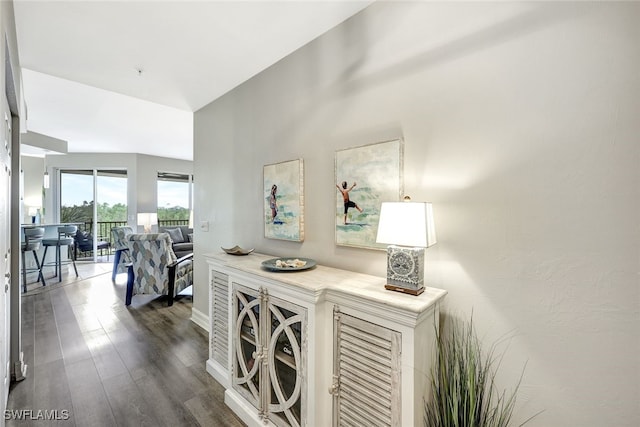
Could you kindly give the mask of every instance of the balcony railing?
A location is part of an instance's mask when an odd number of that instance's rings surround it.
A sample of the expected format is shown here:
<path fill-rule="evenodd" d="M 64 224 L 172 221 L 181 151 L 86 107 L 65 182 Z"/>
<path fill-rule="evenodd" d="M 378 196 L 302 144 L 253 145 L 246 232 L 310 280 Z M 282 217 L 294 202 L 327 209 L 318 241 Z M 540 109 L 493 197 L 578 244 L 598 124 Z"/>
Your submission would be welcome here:
<path fill-rule="evenodd" d="M 165 226 L 163 227 L 170 226 L 188 226 L 189 221 L 188 220 L 180 220 L 176 219 L 166 220 L 160 220 L 159 218 L 158 222 L 158 226 Z"/>
<path fill-rule="evenodd" d="M 112 254 L 115 252 L 111 229 L 114 227 L 126 226 L 128 225 L 127 221 L 98 221 L 97 224 L 97 233 L 96 233 L 98 241 L 106 241 L 110 243 L 109 249 L 100 251 L 100 255 Z M 188 226 L 188 220 L 158 220 L 158 226 Z M 92 221 L 85 221 L 84 223 L 80 223 L 78 227 L 80 231 L 92 231 L 93 223 Z M 81 252 L 79 250 L 78 257 L 83 258 L 90 256 L 91 251 Z"/>

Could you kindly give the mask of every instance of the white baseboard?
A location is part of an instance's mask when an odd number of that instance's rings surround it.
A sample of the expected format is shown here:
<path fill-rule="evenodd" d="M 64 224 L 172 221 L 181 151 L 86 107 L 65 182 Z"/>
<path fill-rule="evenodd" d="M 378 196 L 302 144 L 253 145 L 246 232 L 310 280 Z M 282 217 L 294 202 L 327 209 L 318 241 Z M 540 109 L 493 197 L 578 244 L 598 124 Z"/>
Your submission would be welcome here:
<path fill-rule="evenodd" d="M 258 414 L 258 410 L 251 405 L 232 389 L 227 389 L 225 392 L 224 402 L 248 427 L 256 427 L 275 426 L 270 420 L 261 420 Z"/>
<path fill-rule="evenodd" d="M 209 329 L 209 316 L 200 311 L 194 308 L 192 308 L 192 312 L 191 321 L 192 321 L 197 325 L 204 329 L 205 331 L 210 332 Z"/>
<path fill-rule="evenodd" d="M 23 357 L 23 353 L 22 350 L 19 354 L 19 360 L 16 362 L 14 364 L 13 379 L 16 381 L 21 381 L 25 379 L 27 374 L 27 370 L 28 366 L 24 362 Z"/>
<path fill-rule="evenodd" d="M 210 359 L 206 363 L 206 369 L 209 374 L 219 383 L 226 389 L 231 387 L 231 381 L 229 376 L 229 372 L 221 366 L 216 362 Z"/>

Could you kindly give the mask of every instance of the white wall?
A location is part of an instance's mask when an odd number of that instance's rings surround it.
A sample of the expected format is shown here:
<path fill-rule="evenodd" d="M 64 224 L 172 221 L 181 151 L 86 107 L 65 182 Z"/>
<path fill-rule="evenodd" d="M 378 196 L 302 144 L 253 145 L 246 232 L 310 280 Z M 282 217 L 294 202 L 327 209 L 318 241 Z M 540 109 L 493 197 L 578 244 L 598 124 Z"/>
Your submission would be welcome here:
<path fill-rule="evenodd" d="M 20 221 L 26 223 L 32 222 L 28 214 L 29 207 L 33 207 L 42 208 L 42 195 L 44 164 L 44 158 L 38 157 L 22 156 L 21 164 L 23 175 L 23 203 L 24 205 L 22 210 L 23 216 Z"/>
<path fill-rule="evenodd" d="M 58 187 L 56 170 L 63 169 L 91 169 L 95 168 L 104 169 L 126 169 L 128 173 L 128 192 L 127 197 L 128 221 L 131 226 L 136 226 L 137 212 L 155 212 L 157 208 L 157 175 L 158 171 L 193 174 L 193 162 L 183 160 L 138 154 L 82 153 L 70 153 L 65 155 L 51 155 L 46 157 L 45 165 L 51 177 L 51 188 L 47 191 L 46 202 L 47 222 L 58 222 L 58 218 L 52 215 L 53 210 L 53 201 Z"/>
<path fill-rule="evenodd" d="M 427 250 L 427 284 L 448 290 L 446 315 L 469 317 L 472 312 L 479 332 L 487 346 L 505 336 L 512 337 L 498 379 L 505 388 L 517 383 L 523 364 L 528 363 L 519 396 L 516 422 L 544 409 L 530 426 L 640 426 L 640 296 L 639 292 L 640 248 L 640 54 L 640 3 L 419 3 L 379 2 L 195 114 L 196 221 L 210 221 L 210 232 L 195 229 L 196 273 L 194 309 L 207 313 L 206 265 L 201 254 L 236 244 L 274 255 L 313 257 L 323 264 L 384 276 L 385 253 L 334 246 L 334 151 L 402 136 L 405 141 L 405 194 L 434 204 L 439 244 Z M 305 243 L 263 239 L 262 210 L 262 165 L 298 158 L 305 160 Z"/>

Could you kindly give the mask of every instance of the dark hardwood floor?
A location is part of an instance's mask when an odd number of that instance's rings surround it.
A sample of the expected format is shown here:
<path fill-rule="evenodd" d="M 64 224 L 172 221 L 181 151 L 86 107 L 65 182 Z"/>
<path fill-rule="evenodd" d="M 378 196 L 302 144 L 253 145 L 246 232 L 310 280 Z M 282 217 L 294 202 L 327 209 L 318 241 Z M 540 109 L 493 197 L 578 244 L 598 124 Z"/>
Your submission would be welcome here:
<path fill-rule="evenodd" d="M 56 425 L 85 427 L 94 426 L 238 426 L 244 425 L 223 402 L 223 388 L 204 370 L 208 354 L 208 333 L 190 320 L 192 301 L 190 296 L 179 298 L 172 307 L 166 307 L 166 299 L 137 295 L 129 308 L 124 306 L 126 274 L 119 275 L 115 285 L 111 282 L 110 264 L 78 264 L 81 279 L 76 279 L 74 274 L 60 285 L 27 293 L 22 296 L 23 350 L 28 370 L 26 379 L 12 384 L 7 409 L 11 411 L 29 410 L 21 415 L 34 419 L 5 421 L 7 426 Z M 56 420 L 41 420 L 47 417 L 60 418 Z"/>

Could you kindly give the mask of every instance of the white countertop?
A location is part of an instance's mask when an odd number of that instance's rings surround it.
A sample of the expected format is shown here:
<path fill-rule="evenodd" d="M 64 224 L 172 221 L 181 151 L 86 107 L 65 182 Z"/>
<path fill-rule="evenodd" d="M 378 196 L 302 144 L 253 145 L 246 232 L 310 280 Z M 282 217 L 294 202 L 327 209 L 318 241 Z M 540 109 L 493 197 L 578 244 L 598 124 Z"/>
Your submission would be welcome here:
<path fill-rule="evenodd" d="M 221 252 L 205 254 L 205 258 L 222 264 L 229 268 L 250 273 L 294 286 L 308 291 L 317 292 L 329 290 L 333 293 L 343 294 L 365 299 L 383 305 L 400 308 L 417 314 L 423 312 L 443 298 L 448 292 L 440 289 L 426 287 L 423 293 L 417 296 L 391 291 L 385 289 L 386 278 L 353 272 L 320 265 L 307 270 L 280 272 L 274 272 L 264 269 L 261 264 L 264 261 L 275 257 L 263 254 L 255 253 L 242 256 L 235 256 Z"/>
<path fill-rule="evenodd" d="M 55 223 L 35 224 L 31 223 L 29 224 L 21 224 L 20 226 L 23 228 L 29 228 L 42 227 L 40 228 L 55 227 L 71 225 L 78 225 L 83 223 Z"/>

